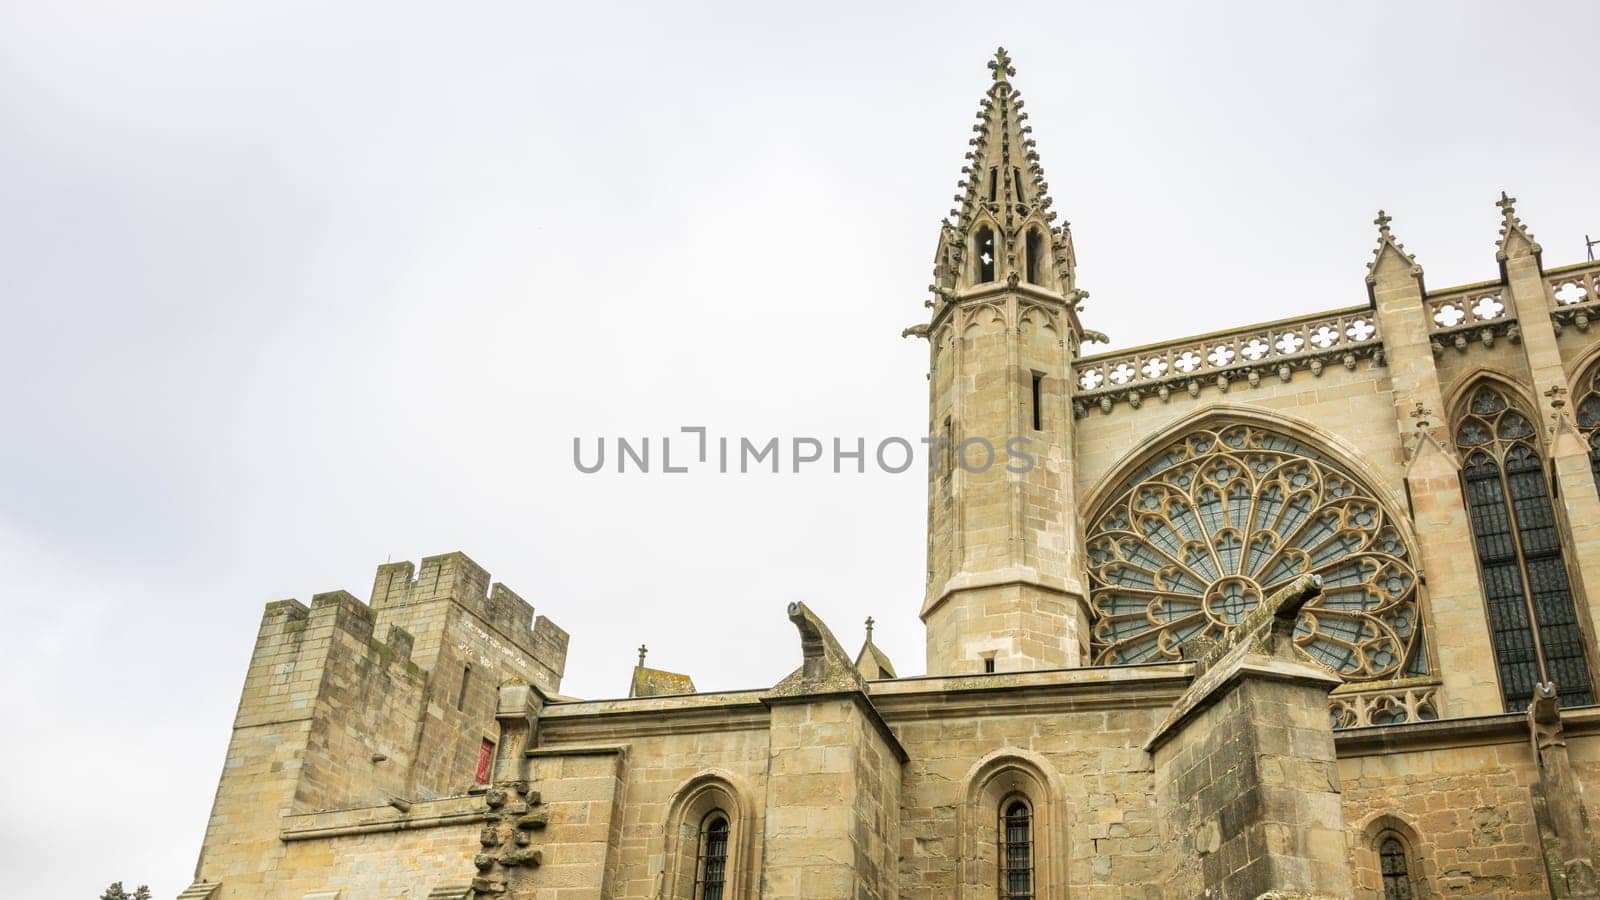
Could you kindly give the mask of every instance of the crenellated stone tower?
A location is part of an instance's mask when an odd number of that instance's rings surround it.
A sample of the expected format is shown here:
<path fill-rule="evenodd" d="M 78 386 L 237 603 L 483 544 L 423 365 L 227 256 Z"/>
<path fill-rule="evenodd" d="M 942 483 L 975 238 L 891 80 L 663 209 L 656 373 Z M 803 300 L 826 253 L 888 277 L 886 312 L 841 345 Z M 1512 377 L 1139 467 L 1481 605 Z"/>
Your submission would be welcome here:
<path fill-rule="evenodd" d="M 1076 288 L 1071 234 L 1065 222 L 1058 226 L 1021 97 L 1009 81 L 1015 72 L 1003 47 L 989 64 L 994 80 L 981 106 L 951 220 L 943 223 L 935 263 L 931 322 L 908 330 L 930 339 L 930 456 L 926 598 L 921 613 L 926 629 L 928 672 L 938 674 L 1028 670 L 1077 665 L 1087 660 L 1088 630 L 1074 509 L 1071 440 L 1070 362 L 1083 335 L 1075 307 L 1085 295 Z"/>

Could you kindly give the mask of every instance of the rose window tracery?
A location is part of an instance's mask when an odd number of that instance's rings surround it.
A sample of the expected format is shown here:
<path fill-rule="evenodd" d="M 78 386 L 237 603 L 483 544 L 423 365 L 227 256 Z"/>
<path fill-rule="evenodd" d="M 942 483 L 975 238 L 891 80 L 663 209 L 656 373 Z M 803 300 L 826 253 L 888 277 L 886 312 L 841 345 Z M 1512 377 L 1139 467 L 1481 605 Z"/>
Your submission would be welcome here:
<path fill-rule="evenodd" d="M 1093 521 L 1088 540 L 1095 661 L 1100 665 L 1178 659 L 1182 642 L 1197 637 L 1220 638 L 1282 587 L 1305 572 L 1322 575 L 1325 592 L 1302 611 L 1294 641 L 1307 656 L 1353 682 L 1426 674 L 1415 573 L 1408 548 L 1373 494 L 1345 469 L 1299 441 L 1256 426 L 1232 425 L 1189 433 L 1130 476 Z"/>

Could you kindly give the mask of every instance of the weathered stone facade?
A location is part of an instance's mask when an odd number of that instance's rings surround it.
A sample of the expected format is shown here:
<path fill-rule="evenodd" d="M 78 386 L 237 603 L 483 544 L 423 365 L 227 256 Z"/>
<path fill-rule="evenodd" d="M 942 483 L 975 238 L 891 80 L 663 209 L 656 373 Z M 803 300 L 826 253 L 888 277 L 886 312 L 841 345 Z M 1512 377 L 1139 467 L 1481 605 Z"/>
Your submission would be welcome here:
<path fill-rule="evenodd" d="M 903 677 L 871 641 L 852 657 L 803 604 L 787 611 L 801 638 L 795 673 L 766 691 L 696 693 L 688 677 L 639 666 L 630 698 L 580 701 L 560 694 L 568 636 L 460 553 L 380 567 L 368 604 L 340 591 L 266 606 L 195 877 L 184 898 L 814 898 L 1595 897 L 1595 829 L 1583 788 L 1600 780 L 1600 709 L 1594 708 L 1600 590 L 1600 344 L 1589 328 L 1600 307 L 1600 263 L 1551 267 L 1505 194 L 1490 280 L 1433 291 L 1380 212 L 1375 255 L 1348 308 L 1090 356 L 1070 231 L 1056 220 L 1003 50 L 970 147 L 959 202 L 939 239 L 930 320 L 906 331 L 930 342 L 928 561 L 923 606 L 929 675 Z M 1015 439 L 1034 464 L 1007 466 Z"/>

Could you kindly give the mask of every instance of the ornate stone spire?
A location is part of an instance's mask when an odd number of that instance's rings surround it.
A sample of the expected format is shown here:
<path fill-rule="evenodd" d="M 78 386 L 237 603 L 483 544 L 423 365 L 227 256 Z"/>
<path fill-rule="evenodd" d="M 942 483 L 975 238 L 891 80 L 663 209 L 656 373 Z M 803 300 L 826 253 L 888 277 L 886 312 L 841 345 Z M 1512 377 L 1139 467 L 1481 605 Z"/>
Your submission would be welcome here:
<path fill-rule="evenodd" d="M 1404 245 L 1395 238 L 1390 227 L 1393 218 L 1381 209 L 1372 223 L 1378 227 L 1378 237 L 1372 261 L 1368 263 L 1366 279 L 1370 295 L 1377 281 L 1380 266 L 1387 264 L 1403 265 L 1411 276 L 1421 279 L 1423 269 L 1415 262 L 1415 255 L 1406 252 Z"/>
<path fill-rule="evenodd" d="M 978 110 L 953 210 L 943 225 L 933 288 L 941 300 L 949 300 L 953 294 L 985 284 L 1027 282 L 1076 303 L 1075 262 L 1068 223 L 1055 224 L 1057 217 L 1021 98 L 1009 80 L 1017 73 L 1005 48 L 999 48 L 988 64 L 993 80 Z"/>
<path fill-rule="evenodd" d="M 1497 251 L 1496 258 L 1502 263 L 1512 255 L 1517 255 L 1526 245 L 1527 251 L 1538 257 L 1543 251 L 1516 213 L 1515 206 L 1517 199 L 1502 191 L 1499 200 L 1494 204 L 1501 210 L 1502 222 L 1496 247 Z"/>

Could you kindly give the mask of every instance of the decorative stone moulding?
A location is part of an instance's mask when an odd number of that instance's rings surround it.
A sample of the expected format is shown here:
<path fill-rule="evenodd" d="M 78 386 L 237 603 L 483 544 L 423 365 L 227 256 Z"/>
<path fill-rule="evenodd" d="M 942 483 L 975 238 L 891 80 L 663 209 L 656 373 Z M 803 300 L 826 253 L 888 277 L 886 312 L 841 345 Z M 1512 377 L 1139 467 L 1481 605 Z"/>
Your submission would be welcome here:
<path fill-rule="evenodd" d="M 1553 303 L 1552 320 L 1557 336 L 1567 327 L 1577 328 L 1581 332 L 1586 332 L 1593 321 L 1600 317 L 1600 261 L 1558 270 L 1547 278 Z"/>
<path fill-rule="evenodd" d="M 1428 314 L 1429 330 L 1433 332 L 1451 331 L 1461 326 L 1501 320 L 1508 317 L 1507 306 L 1500 285 L 1490 288 L 1458 289 L 1431 295 L 1425 301 Z"/>
<path fill-rule="evenodd" d="M 1515 343 L 1520 341 L 1520 326 L 1509 310 L 1501 285 L 1477 285 L 1430 294 L 1425 300 L 1431 349 L 1436 357 L 1450 348 L 1465 354 L 1474 344 L 1492 348 L 1496 341 L 1503 338 Z"/>
<path fill-rule="evenodd" d="M 1330 362 L 1353 370 L 1361 358 L 1382 365 L 1381 342 L 1376 318 L 1367 305 L 1156 345 L 1082 358 L 1072 367 L 1076 390 L 1075 413 L 1081 418 L 1095 405 L 1108 415 L 1119 401 L 1137 408 L 1144 398 L 1154 397 L 1166 403 L 1179 388 L 1197 398 L 1202 388 L 1211 387 L 1225 393 L 1242 380 L 1254 389 L 1270 374 L 1287 383 L 1297 370 L 1306 369 L 1319 377 Z"/>
<path fill-rule="evenodd" d="M 1387 686 L 1365 686 L 1352 684 L 1336 689 L 1330 697 L 1330 716 L 1332 727 L 1336 729 L 1427 721 L 1439 718 L 1438 695 L 1438 680 L 1429 678 L 1413 678 L 1394 682 Z"/>

